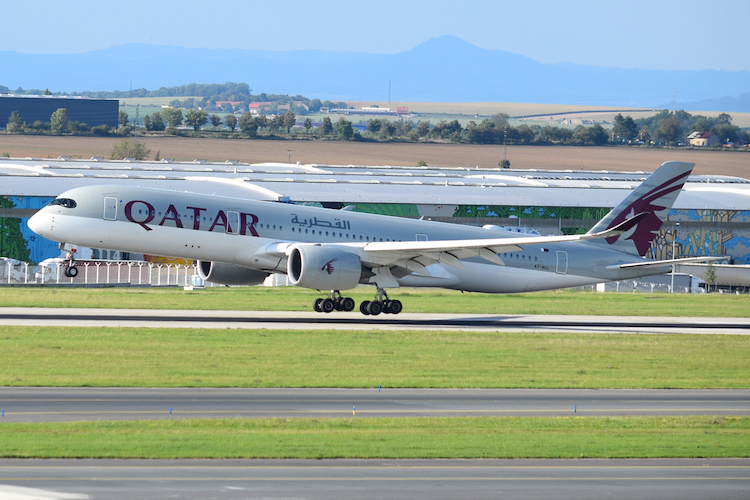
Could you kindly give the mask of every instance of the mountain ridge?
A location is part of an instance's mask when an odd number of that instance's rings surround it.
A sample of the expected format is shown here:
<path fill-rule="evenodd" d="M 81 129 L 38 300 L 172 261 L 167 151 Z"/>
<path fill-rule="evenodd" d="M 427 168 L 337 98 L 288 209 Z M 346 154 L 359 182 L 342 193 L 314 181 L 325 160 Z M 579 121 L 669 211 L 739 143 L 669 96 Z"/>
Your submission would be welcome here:
<path fill-rule="evenodd" d="M 657 107 L 670 100 L 675 90 L 690 103 L 721 99 L 722 105 L 736 108 L 716 111 L 750 112 L 746 99 L 732 98 L 750 91 L 750 72 L 709 70 L 691 71 L 642 70 L 578 65 L 570 63 L 544 64 L 522 55 L 498 50 L 484 49 L 448 35 L 427 40 L 409 50 L 393 54 L 311 50 L 267 51 L 240 49 L 196 49 L 177 46 L 134 43 L 78 54 L 24 54 L 8 51 L 0 52 L 0 67 L 4 68 L 1 85 L 69 92 L 75 91 L 128 90 L 131 80 L 136 88 L 155 89 L 192 83 L 247 82 L 254 92 L 282 93 L 334 100 L 387 100 L 390 87 L 392 100 L 419 102 L 536 102 L 541 103 L 641 107 Z"/>

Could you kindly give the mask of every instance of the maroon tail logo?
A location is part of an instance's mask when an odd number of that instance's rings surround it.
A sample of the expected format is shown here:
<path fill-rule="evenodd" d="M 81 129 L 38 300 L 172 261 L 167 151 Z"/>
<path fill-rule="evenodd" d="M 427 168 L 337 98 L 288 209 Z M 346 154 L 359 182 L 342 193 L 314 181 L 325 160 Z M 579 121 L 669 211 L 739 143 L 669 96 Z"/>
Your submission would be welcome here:
<path fill-rule="evenodd" d="M 333 263 L 337 261 L 338 259 L 339 258 L 334 258 L 322 266 L 321 270 L 326 272 L 330 275 L 334 272 L 334 268 Z"/>
<path fill-rule="evenodd" d="M 681 189 L 690 172 L 686 172 L 656 187 L 634 202 L 620 213 L 610 224 L 610 228 L 639 213 L 645 212 L 649 215 L 641 222 L 637 224 L 633 232 L 629 236 L 622 235 L 625 239 L 633 241 L 639 254 L 645 256 L 654 238 L 662 224 L 667 209 L 667 205 L 658 201 Z M 617 242 L 619 235 L 605 239 L 610 244 Z"/>

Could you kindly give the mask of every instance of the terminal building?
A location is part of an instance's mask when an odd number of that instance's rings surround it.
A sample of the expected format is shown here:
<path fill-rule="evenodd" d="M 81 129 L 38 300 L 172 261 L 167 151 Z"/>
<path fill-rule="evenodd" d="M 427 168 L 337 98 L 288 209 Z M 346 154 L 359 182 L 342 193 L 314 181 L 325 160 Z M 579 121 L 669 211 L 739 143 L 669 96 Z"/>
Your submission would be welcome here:
<path fill-rule="evenodd" d="M 67 110 L 69 120 L 84 123 L 90 126 L 106 125 L 112 128 L 117 128 L 118 124 L 119 101 L 115 99 L 95 99 L 81 96 L 31 95 L 0 94 L 0 128 L 6 128 L 10 114 L 14 111 L 18 111 L 23 122 L 30 125 L 36 121 L 49 122 L 52 114 L 58 109 L 63 108 Z"/>
<path fill-rule="evenodd" d="M 334 209 L 348 207 L 355 211 L 481 226 L 493 225 L 509 230 L 545 235 L 584 233 L 649 176 L 650 172 L 570 171 L 341 165 L 310 165 L 277 163 L 247 164 L 231 161 L 216 164 L 197 159 L 193 162 L 159 161 L 116 161 L 94 158 L 88 160 L 0 158 L 0 256 L 28 262 L 37 262 L 60 255 L 56 244 L 38 237 L 25 226 L 30 216 L 65 190 L 87 185 L 121 184 L 310 205 Z M 651 248 L 649 258 L 667 259 L 673 256 L 726 256 L 729 264 L 750 265 L 750 181 L 742 178 L 714 175 L 692 175 L 688 180 Z"/>

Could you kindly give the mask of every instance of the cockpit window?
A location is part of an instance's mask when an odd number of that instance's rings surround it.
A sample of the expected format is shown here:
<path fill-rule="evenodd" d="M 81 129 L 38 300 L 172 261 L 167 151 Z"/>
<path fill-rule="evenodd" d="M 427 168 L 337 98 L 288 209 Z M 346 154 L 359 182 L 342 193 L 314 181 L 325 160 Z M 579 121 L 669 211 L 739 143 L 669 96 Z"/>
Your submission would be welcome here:
<path fill-rule="evenodd" d="M 74 199 L 64 198 L 57 198 L 51 202 L 50 205 L 51 206 L 55 205 L 59 205 L 66 208 L 74 208 L 78 205 L 77 204 Z"/>

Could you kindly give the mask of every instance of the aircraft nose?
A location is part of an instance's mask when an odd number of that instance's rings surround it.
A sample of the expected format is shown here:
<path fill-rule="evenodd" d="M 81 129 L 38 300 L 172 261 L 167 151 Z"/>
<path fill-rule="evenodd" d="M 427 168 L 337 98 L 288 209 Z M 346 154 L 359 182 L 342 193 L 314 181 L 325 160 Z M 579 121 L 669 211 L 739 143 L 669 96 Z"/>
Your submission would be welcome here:
<path fill-rule="evenodd" d="M 37 234 L 44 236 L 51 228 L 51 219 L 50 215 L 42 212 L 36 212 L 29 220 L 27 225 L 31 230 Z"/>

